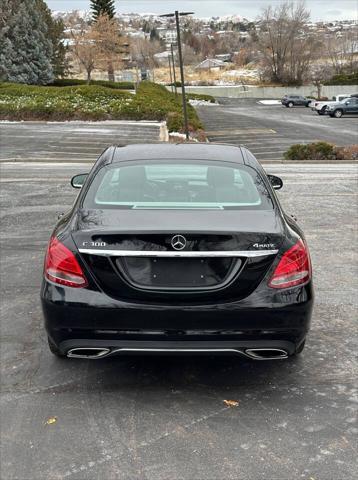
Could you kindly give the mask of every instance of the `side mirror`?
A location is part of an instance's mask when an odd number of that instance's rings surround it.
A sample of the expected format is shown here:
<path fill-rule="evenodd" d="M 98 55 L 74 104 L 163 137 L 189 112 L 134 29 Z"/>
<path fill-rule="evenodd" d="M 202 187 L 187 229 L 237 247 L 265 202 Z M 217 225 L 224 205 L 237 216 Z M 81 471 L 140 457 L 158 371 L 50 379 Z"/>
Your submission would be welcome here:
<path fill-rule="evenodd" d="M 268 177 L 270 181 L 271 185 L 274 188 L 272 189 L 278 190 L 282 188 L 283 186 L 283 182 L 281 178 L 277 176 L 273 175 L 268 175 Z"/>
<path fill-rule="evenodd" d="M 71 182 L 71 186 L 74 188 L 78 189 L 82 188 L 83 184 L 84 184 L 86 179 L 88 175 L 87 173 L 83 174 L 79 174 L 72 177 Z"/>

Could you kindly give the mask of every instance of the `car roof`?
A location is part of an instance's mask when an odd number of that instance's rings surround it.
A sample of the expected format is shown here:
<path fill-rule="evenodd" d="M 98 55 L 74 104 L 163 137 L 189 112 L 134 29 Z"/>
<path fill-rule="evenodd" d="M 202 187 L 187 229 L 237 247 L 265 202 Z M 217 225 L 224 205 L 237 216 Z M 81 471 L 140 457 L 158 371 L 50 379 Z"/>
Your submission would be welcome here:
<path fill-rule="evenodd" d="M 162 143 L 152 143 L 150 144 L 135 144 L 120 146 L 115 146 L 112 158 L 111 163 L 118 163 L 122 161 L 162 159 L 176 159 L 181 160 L 185 159 L 200 160 L 224 161 L 245 164 L 243 150 L 241 146 L 203 143 L 182 143 L 178 144 Z"/>

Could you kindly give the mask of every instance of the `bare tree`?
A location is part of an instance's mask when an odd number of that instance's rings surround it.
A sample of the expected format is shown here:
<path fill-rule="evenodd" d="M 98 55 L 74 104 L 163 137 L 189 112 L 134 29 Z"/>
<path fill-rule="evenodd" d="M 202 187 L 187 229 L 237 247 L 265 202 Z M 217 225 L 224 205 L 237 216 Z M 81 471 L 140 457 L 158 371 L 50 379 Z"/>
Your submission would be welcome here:
<path fill-rule="evenodd" d="M 306 72 L 313 58 L 313 55 L 317 44 L 314 38 L 309 32 L 306 25 L 310 17 L 310 13 L 305 7 L 304 0 L 295 4 L 288 1 L 274 8 L 271 6 L 265 9 L 261 18 L 261 30 L 258 36 L 258 46 L 264 59 L 264 66 L 268 69 L 271 80 L 283 83 L 302 83 L 304 73 Z"/>
<path fill-rule="evenodd" d="M 98 16 L 95 22 L 91 26 L 91 36 L 97 47 L 97 62 L 100 67 L 108 69 L 108 81 L 115 81 L 114 70 L 120 68 L 123 63 L 122 58 L 125 53 L 124 46 L 126 43 L 126 39 L 120 34 L 120 26 L 118 20 L 114 18 L 110 18 L 108 15 L 104 14 Z"/>
<path fill-rule="evenodd" d="M 156 65 L 154 55 L 161 52 L 163 47 L 159 41 L 154 40 L 150 41 L 147 39 L 137 38 L 132 40 L 130 48 L 131 54 L 133 60 L 140 68 L 149 69 L 153 69 Z"/>
<path fill-rule="evenodd" d="M 90 83 L 92 73 L 96 66 L 96 62 L 98 54 L 97 47 L 93 38 L 91 29 L 86 21 L 75 15 L 69 19 L 70 28 L 69 35 L 70 36 L 71 52 L 74 58 L 78 61 L 80 68 L 85 70 L 88 84 Z"/>
<path fill-rule="evenodd" d="M 109 80 L 114 81 L 114 69 L 121 66 L 124 52 L 123 47 L 125 40 L 120 34 L 120 29 L 117 20 L 111 19 L 106 15 L 101 15 L 95 22 L 89 23 L 87 19 L 82 19 L 78 16 L 74 16 L 70 21 L 70 35 L 71 51 L 75 59 L 78 61 L 80 68 L 85 70 L 87 78 L 87 83 L 90 83 L 93 70 L 97 68 L 106 69 L 108 73 Z"/>
<path fill-rule="evenodd" d="M 358 40 L 356 32 L 349 30 L 350 31 L 340 32 L 337 36 L 329 38 L 326 44 L 326 52 L 332 66 L 336 74 L 347 73 L 353 73 L 357 67 L 355 59 L 358 46 Z"/>
<path fill-rule="evenodd" d="M 197 56 L 193 48 L 188 45 L 184 44 L 183 43 L 182 49 L 183 61 L 184 65 L 192 65 L 198 63 L 198 54 Z"/>
<path fill-rule="evenodd" d="M 326 80 L 327 81 L 332 75 L 332 67 L 326 64 L 320 64 L 322 65 L 317 65 L 313 67 L 311 72 L 310 79 L 317 90 L 317 97 L 319 100 L 322 96 L 322 88 Z"/>

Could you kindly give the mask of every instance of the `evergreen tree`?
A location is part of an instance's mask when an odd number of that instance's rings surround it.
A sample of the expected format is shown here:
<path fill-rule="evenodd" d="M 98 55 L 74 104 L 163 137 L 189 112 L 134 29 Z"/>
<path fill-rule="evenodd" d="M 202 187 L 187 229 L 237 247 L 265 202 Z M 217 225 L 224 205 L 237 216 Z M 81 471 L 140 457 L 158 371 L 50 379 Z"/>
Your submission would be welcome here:
<path fill-rule="evenodd" d="M 111 19 L 114 17 L 115 13 L 115 1 L 113 0 L 91 0 L 91 8 L 93 11 L 93 17 L 95 21 L 99 16 L 103 15 L 107 15 Z"/>
<path fill-rule="evenodd" d="M 47 37 L 51 40 L 53 51 L 51 61 L 55 78 L 64 77 L 67 73 L 69 68 L 66 58 L 66 53 L 67 49 L 63 42 L 65 25 L 62 19 L 55 19 L 53 18 L 50 10 L 44 0 L 36 0 L 36 6 L 42 15 L 47 27 Z"/>
<path fill-rule="evenodd" d="M 1 0 L 2 4 L 4 8 L 1 15 L 0 32 L 0 79 L 7 81 L 19 83 L 38 84 L 46 84 L 52 81 L 54 77 L 51 61 L 53 50 L 52 44 L 49 38 L 47 38 L 47 26 L 41 14 L 36 7 L 36 0 Z"/>
<path fill-rule="evenodd" d="M 160 39 L 159 35 L 156 29 L 154 27 L 152 30 L 151 28 L 150 35 L 150 41 L 157 41 L 155 40 L 159 41 Z"/>

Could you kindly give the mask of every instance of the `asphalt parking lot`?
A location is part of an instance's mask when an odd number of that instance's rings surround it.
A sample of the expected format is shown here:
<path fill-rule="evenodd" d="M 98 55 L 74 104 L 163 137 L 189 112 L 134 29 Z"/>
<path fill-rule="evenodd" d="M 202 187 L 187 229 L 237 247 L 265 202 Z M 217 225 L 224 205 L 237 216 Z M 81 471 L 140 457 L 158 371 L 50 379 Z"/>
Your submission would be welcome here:
<path fill-rule="evenodd" d="M 312 255 L 316 290 L 316 301 L 311 332 L 303 356 L 285 361 L 256 362 L 230 357 L 109 358 L 96 362 L 80 360 L 59 360 L 49 353 L 42 324 L 39 296 L 44 250 L 57 216 L 71 205 L 76 193 L 69 185 L 70 176 L 90 168 L 87 164 L 45 163 L 5 163 L 0 163 L 1 209 L 1 304 L 2 310 L 1 349 L 2 387 L 1 391 L 2 433 L 1 479 L 47 480 L 52 479 L 233 479 L 250 480 L 267 479 L 346 480 L 356 478 L 357 392 L 357 321 L 357 165 L 265 165 L 266 171 L 281 175 L 286 185 L 279 195 L 287 212 L 295 214 L 306 232 Z M 235 400 L 238 406 L 227 406 L 223 400 Z"/>
<path fill-rule="evenodd" d="M 241 99 L 219 98 L 220 106 L 201 106 L 197 109 L 206 129 L 208 137 L 211 142 L 239 144 L 245 144 L 259 160 L 264 161 L 282 160 L 284 152 L 294 143 L 308 143 L 318 141 L 325 141 L 339 145 L 346 145 L 358 143 L 358 115 L 343 116 L 340 120 L 326 116 L 320 116 L 309 108 L 301 107 L 287 108 L 281 105 L 264 105 L 259 103 L 260 99 Z"/>
<path fill-rule="evenodd" d="M 162 124 L 157 122 L 104 121 L 102 122 L 0 122 L 0 161 L 58 161 L 71 162 L 86 161 L 93 162 L 109 144 L 145 143 L 161 140 L 162 130 Z"/>

